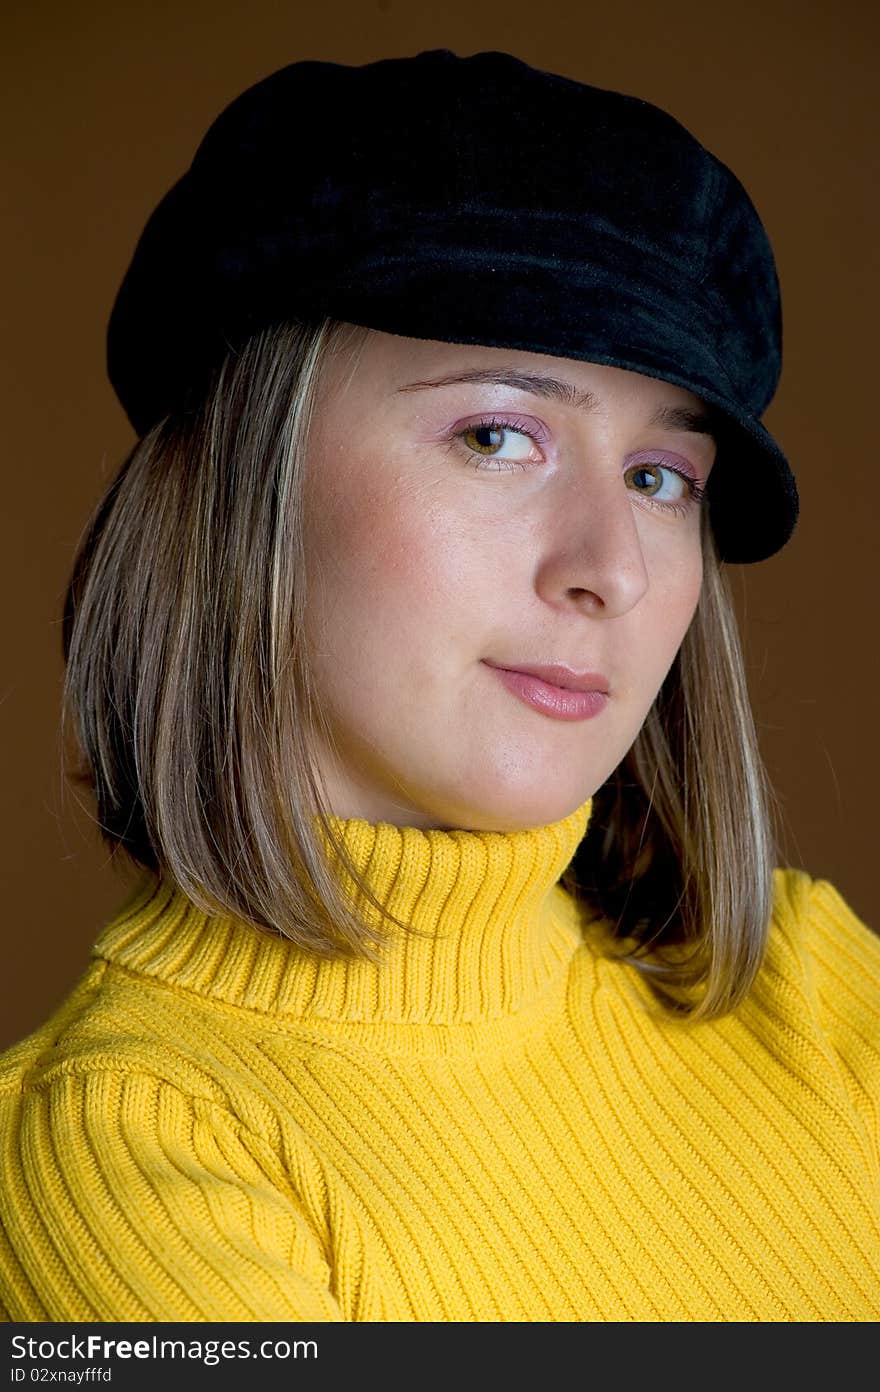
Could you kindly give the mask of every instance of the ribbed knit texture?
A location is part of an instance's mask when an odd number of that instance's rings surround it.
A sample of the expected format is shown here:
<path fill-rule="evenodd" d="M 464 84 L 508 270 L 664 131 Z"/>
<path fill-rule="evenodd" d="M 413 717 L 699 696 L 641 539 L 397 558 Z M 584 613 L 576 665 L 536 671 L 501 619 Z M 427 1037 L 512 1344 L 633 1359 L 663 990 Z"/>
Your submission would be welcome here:
<path fill-rule="evenodd" d="M 337 824 L 381 901 L 423 932 L 416 938 L 395 930 L 382 966 L 314 959 L 281 939 L 198 911 L 174 888 L 142 889 L 100 934 L 90 968 L 50 1022 L 0 1059 L 0 1305 L 7 1320 L 714 1321 L 854 1321 L 880 1318 L 880 943 L 829 884 L 794 870 L 777 870 L 769 948 L 757 983 L 741 1008 L 718 1021 L 688 1026 L 665 1017 L 636 971 L 601 954 L 596 929 L 557 882 L 586 828 L 591 804 L 552 826 L 517 833 L 440 832 L 348 821 Z"/>

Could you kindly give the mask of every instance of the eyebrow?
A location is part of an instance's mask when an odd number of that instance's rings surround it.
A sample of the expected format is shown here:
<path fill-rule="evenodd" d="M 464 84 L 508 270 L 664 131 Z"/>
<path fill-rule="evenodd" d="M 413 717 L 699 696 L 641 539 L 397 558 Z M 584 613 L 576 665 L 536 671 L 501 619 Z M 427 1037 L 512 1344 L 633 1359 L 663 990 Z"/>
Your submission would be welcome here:
<path fill-rule="evenodd" d="M 585 412 L 591 412 L 599 405 L 600 399 L 594 392 L 580 390 L 574 383 L 546 374 L 516 369 L 471 367 L 434 379 L 403 384 L 397 391 L 414 391 L 463 384 L 491 384 L 507 386 L 560 402 Z M 707 434 L 718 441 L 717 417 L 710 409 L 702 410 L 667 405 L 657 407 L 647 424 L 676 430 Z"/>

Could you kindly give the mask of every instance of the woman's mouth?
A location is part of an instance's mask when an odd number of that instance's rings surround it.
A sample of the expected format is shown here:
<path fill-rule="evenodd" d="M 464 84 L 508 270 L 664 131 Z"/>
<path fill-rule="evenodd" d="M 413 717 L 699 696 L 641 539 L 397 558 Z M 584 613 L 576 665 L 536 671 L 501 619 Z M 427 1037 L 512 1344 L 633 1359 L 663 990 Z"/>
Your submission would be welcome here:
<path fill-rule="evenodd" d="M 519 667 L 506 667 L 483 660 L 485 664 L 508 690 L 525 704 L 552 718 L 565 721 L 579 721 L 591 718 L 603 710 L 609 698 L 609 683 L 600 673 L 579 673 L 560 665 L 531 665 Z"/>

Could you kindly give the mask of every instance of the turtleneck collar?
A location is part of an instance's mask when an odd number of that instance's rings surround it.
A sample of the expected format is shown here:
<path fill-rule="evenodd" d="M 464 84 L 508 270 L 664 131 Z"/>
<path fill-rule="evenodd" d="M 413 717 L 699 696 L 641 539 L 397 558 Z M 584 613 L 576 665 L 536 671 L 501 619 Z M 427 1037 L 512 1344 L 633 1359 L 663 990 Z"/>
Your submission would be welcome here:
<path fill-rule="evenodd" d="M 539 828 L 510 832 L 424 830 L 334 817 L 334 827 L 374 895 L 398 918 L 422 931 L 419 937 L 391 926 L 381 963 L 321 958 L 233 918 L 205 915 L 168 881 L 141 889 L 99 935 L 93 954 L 132 971 L 228 1004 L 306 1021 L 466 1023 L 500 1018 L 518 1011 L 541 995 L 566 967 L 581 938 L 569 901 L 557 884 L 587 829 L 592 799 L 564 819 Z"/>

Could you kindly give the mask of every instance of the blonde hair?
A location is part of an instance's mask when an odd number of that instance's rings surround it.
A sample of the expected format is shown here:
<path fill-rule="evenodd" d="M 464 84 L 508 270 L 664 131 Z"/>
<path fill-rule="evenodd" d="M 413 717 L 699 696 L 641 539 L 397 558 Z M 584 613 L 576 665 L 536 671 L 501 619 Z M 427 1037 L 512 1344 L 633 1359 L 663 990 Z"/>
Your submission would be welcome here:
<path fill-rule="evenodd" d="M 233 916 L 324 956 L 380 956 L 382 912 L 331 827 L 331 813 L 309 757 L 315 731 L 333 745 L 308 668 L 304 624 L 309 588 L 304 556 L 304 477 L 309 429 L 324 363 L 363 332 L 327 319 L 319 324 L 286 323 L 261 331 L 224 361 L 199 407 L 164 418 L 135 445 L 91 517 L 78 548 L 64 604 L 62 742 L 73 721 L 77 752 L 69 780 L 91 790 L 104 843 L 158 879 L 170 878 L 203 912 Z M 761 962 L 770 912 L 775 851 L 767 786 L 750 708 L 732 601 L 704 515 L 704 578 L 698 612 L 631 752 L 594 798 L 590 829 L 563 881 L 607 921 L 609 949 L 637 965 L 666 1009 L 685 1018 L 710 1018 L 733 1008 L 748 989 Z M 327 858 L 329 845 L 365 904 L 380 910 L 371 926 Z"/>

